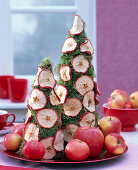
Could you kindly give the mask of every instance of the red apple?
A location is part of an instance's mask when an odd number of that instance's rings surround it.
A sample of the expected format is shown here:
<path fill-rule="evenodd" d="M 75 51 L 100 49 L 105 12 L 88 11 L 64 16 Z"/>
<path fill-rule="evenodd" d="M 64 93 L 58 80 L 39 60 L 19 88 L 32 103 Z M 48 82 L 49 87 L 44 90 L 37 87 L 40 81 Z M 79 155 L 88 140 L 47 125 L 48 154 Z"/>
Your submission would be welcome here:
<path fill-rule="evenodd" d="M 121 121 L 116 117 L 110 116 L 106 116 L 108 117 L 103 117 L 103 118 L 99 120 L 99 124 L 102 131 L 104 135 L 105 136 L 106 136 L 110 133 L 116 133 L 120 134 L 122 127 Z"/>
<path fill-rule="evenodd" d="M 125 151 L 126 147 L 126 143 L 123 137 L 120 135 L 116 133 L 111 133 L 105 137 L 105 147 L 107 151 L 108 152 L 115 155 L 121 154 Z"/>
<path fill-rule="evenodd" d="M 129 96 L 129 100 L 133 108 L 138 108 L 138 91 L 136 91 Z"/>
<path fill-rule="evenodd" d="M 14 127 L 13 132 L 14 133 L 18 134 L 22 137 L 24 132 L 25 124 L 24 123 L 20 123 L 18 124 Z"/>
<path fill-rule="evenodd" d="M 90 155 L 91 157 L 95 157 L 99 155 L 100 155 L 100 154 L 102 151 L 104 143 L 104 136 L 100 129 L 98 128 L 93 127 L 89 127 L 83 126 L 84 127 L 79 127 L 76 131 L 74 135 L 74 139 L 78 139 L 82 141 L 86 142 L 90 149 Z"/>
<path fill-rule="evenodd" d="M 73 139 L 66 145 L 65 152 L 65 153 L 68 159 L 76 161 L 81 161 L 87 159 L 90 153 L 90 151 L 89 147 L 85 142 L 81 141 L 78 139 Z"/>
<path fill-rule="evenodd" d="M 118 94 L 122 95 L 126 103 L 127 101 L 127 93 L 123 90 L 119 89 L 115 89 L 111 94 L 111 96 L 116 95 L 114 94 Z"/>
<path fill-rule="evenodd" d="M 125 105 L 126 110 L 128 108 L 132 108 L 130 101 L 129 103 L 128 101 Z"/>
<path fill-rule="evenodd" d="M 110 96 L 107 102 L 108 102 L 108 106 L 112 108 L 124 108 L 125 106 L 125 101 L 123 97 L 121 97 L 123 96 L 119 94 L 115 94 L 111 96 Z"/>
<path fill-rule="evenodd" d="M 24 156 L 28 158 L 29 159 L 35 160 L 39 160 L 43 157 L 45 153 L 45 147 L 44 146 L 41 142 L 33 140 L 28 142 L 24 145 L 23 150 L 23 152 Z"/>
<path fill-rule="evenodd" d="M 11 133 L 13 134 L 7 134 L 4 139 L 4 145 L 7 150 L 13 151 L 17 151 L 18 150 L 22 140 L 22 137 L 18 134 L 17 134 Z"/>

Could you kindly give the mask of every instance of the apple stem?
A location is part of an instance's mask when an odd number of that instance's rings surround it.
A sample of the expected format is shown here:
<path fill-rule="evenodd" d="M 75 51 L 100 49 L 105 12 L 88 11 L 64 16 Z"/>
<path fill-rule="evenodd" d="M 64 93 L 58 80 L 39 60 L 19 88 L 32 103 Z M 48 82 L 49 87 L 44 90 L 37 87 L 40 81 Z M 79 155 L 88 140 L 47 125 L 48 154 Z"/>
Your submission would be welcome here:
<path fill-rule="evenodd" d="M 94 121 L 93 118 L 90 124 L 90 128 L 92 125 L 93 120 Z"/>
<path fill-rule="evenodd" d="M 121 144 L 121 140 L 119 138 L 118 140 L 118 144 Z"/>
<path fill-rule="evenodd" d="M 112 120 L 110 116 L 110 122 Z"/>

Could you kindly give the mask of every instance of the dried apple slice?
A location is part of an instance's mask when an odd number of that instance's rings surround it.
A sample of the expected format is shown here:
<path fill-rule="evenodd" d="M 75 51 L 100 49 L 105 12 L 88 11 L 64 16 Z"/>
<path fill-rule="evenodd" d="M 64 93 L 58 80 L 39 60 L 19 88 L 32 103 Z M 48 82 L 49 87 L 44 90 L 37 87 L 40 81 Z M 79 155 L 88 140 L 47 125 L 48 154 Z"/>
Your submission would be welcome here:
<path fill-rule="evenodd" d="M 75 15 L 75 17 L 72 29 L 68 32 L 73 35 L 77 35 L 81 33 L 82 33 L 82 32 L 84 28 L 84 23 L 82 19 L 79 17 L 81 16 Z"/>
<path fill-rule="evenodd" d="M 97 82 L 94 81 L 94 89 L 96 93 L 97 96 L 97 94 L 101 95 L 101 94 L 98 88 Z"/>
<path fill-rule="evenodd" d="M 61 65 L 59 68 L 59 72 L 60 78 L 64 81 L 70 81 L 71 79 L 71 68 L 69 66 L 65 65 Z"/>
<path fill-rule="evenodd" d="M 73 138 L 74 134 L 78 128 L 78 126 L 74 124 L 69 123 L 71 124 L 66 125 L 62 130 L 64 136 L 64 140 L 67 142 L 70 142 Z"/>
<path fill-rule="evenodd" d="M 88 69 L 90 64 L 89 63 L 89 62 L 86 58 L 86 57 L 82 55 L 78 55 L 80 56 L 77 56 L 73 59 L 71 63 L 74 70 L 79 73 L 86 73 Z"/>
<path fill-rule="evenodd" d="M 50 137 L 52 136 L 48 137 L 47 137 L 41 140 L 40 142 L 44 145 L 45 149 L 45 153 L 43 157 L 43 158 L 48 160 L 53 158 L 56 154 L 56 152 L 52 145 L 53 145 L 53 143 L 54 137 Z"/>
<path fill-rule="evenodd" d="M 66 39 L 64 43 L 62 48 L 62 52 L 63 54 L 75 51 L 77 47 L 77 41 L 72 37 L 70 37 Z"/>
<path fill-rule="evenodd" d="M 34 110 L 39 110 L 45 108 L 46 104 L 47 106 L 47 101 L 46 96 L 44 92 L 40 90 L 35 88 L 35 89 L 32 90 L 30 98 L 28 100 L 28 105 Z"/>
<path fill-rule="evenodd" d="M 52 128 L 54 126 L 58 119 L 58 115 L 56 111 L 53 109 L 43 109 L 39 111 L 38 110 L 36 117 L 36 119 L 39 125 L 44 128 Z"/>
<path fill-rule="evenodd" d="M 58 96 L 55 91 L 56 90 L 52 90 L 50 96 L 49 94 L 49 99 L 50 103 L 52 106 L 56 106 L 60 104 L 60 100 Z"/>
<path fill-rule="evenodd" d="M 42 70 L 39 74 L 38 78 L 38 82 L 41 87 L 44 88 L 54 88 L 56 84 L 56 81 L 55 81 L 53 73 L 52 74 L 50 70 L 44 71 L 46 70 Z"/>
<path fill-rule="evenodd" d="M 27 124 L 26 123 L 24 134 L 24 139 L 27 143 L 28 142 L 32 140 L 34 140 L 38 141 L 39 139 L 40 130 L 39 129 L 36 124 L 35 124 L 31 122 Z"/>
<path fill-rule="evenodd" d="M 80 51 L 82 52 L 86 52 L 90 54 L 92 56 L 94 52 L 94 49 L 89 39 L 85 39 L 85 42 L 80 45 Z"/>
<path fill-rule="evenodd" d="M 88 112 L 84 114 L 81 118 L 79 122 L 79 125 L 82 126 L 94 127 L 96 122 L 96 117 L 94 113 L 92 113 Z"/>
<path fill-rule="evenodd" d="M 69 117 L 73 117 L 77 116 L 80 112 L 82 108 L 82 104 L 80 100 L 76 98 L 68 98 L 64 104 L 63 106 L 64 114 Z"/>
<path fill-rule="evenodd" d="M 56 92 L 58 96 L 60 99 L 60 104 L 61 104 L 65 103 L 68 93 L 68 91 L 66 87 L 62 85 L 58 85 L 57 90 L 56 88 Z"/>
<path fill-rule="evenodd" d="M 53 143 L 53 147 L 56 151 L 60 152 L 60 151 L 64 150 L 64 136 L 62 132 L 62 130 L 58 130 L 55 135 L 55 137 Z"/>
<path fill-rule="evenodd" d="M 37 72 L 35 80 L 33 85 L 34 87 L 39 85 L 38 80 L 39 73 L 43 70 L 42 69 L 39 65 L 37 68 L 38 68 L 38 72 Z"/>
<path fill-rule="evenodd" d="M 32 117 L 32 114 L 29 108 L 28 111 L 26 115 L 26 119 L 25 124 L 26 124 L 30 121 Z"/>
<path fill-rule="evenodd" d="M 84 107 L 89 111 L 92 112 L 96 111 L 95 110 L 95 104 L 94 95 L 94 91 L 90 91 L 88 92 L 84 95 L 83 102 L 82 102 Z"/>
<path fill-rule="evenodd" d="M 82 75 L 84 76 L 81 76 L 76 80 L 75 85 L 75 89 L 82 95 L 83 95 L 87 92 L 93 89 L 94 88 L 94 84 L 93 80 L 90 76 L 86 75 Z"/>

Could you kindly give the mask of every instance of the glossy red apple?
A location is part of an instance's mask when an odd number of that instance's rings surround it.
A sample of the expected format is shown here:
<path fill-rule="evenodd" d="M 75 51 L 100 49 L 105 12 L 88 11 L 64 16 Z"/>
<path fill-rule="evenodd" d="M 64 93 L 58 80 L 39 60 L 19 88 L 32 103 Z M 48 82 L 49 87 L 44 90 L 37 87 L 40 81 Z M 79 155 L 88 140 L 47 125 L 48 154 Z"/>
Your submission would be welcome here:
<path fill-rule="evenodd" d="M 115 155 L 121 154 L 125 151 L 126 147 L 126 143 L 123 137 L 120 135 L 116 133 L 111 133 L 105 137 L 105 147 L 107 151 L 108 152 Z"/>
<path fill-rule="evenodd" d="M 116 95 L 114 94 L 118 94 L 122 95 L 126 103 L 127 101 L 127 93 L 123 90 L 119 89 L 115 89 L 111 94 L 111 96 Z"/>
<path fill-rule="evenodd" d="M 131 104 L 132 103 L 128 102 L 125 104 L 125 108 L 128 108 L 126 109 L 131 108 L 132 108 Z"/>
<path fill-rule="evenodd" d="M 7 150 L 13 151 L 17 151 L 18 150 L 22 140 L 22 137 L 18 134 L 17 134 L 11 133 L 13 134 L 7 134 L 4 139 L 4 145 Z"/>
<path fill-rule="evenodd" d="M 14 133 L 18 134 L 22 137 L 24 132 L 25 124 L 24 123 L 20 123 L 18 124 L 14 127 L 13 132 Z"/>
<path fill-rule="evenodd" d="M 43 157 L 45 153 L 45 147 L 44 146 L 41 142 L 33 140 L 28 142 L 24 145 L 23 150 L 23 155 L 29 159 L 34 160 L 39 160 L 43 158 L 41 157 Z"/>
<path fill-rule="evenodd" d="M 138 91 L 136 91 L 129 96 L 129 101 L 131 104 L 133 108 L 138 108 Z"/>
<path fill-rule="evenodd" d="M 118 94 L 115 94 L 109 97 L 107 102 L 109 107 L 114 108 L 124 108 L 125 106 L 125 101 L 122 95 Z"/>
<path fill-rule="evenodd" d="M 120 134 L 122 127 L 121 121 L 116 117 L 110 116 L 106 116 L 108 117 L 103 117 L 103 118 L 99 120 L 99 124 L 102 131 L 104 135 L 105 136 L 106 136 L 110 133 L 116 133 Z"/>
<path fill-rule="evenodd" d="M 79 127 L 76 131 L 74 135 L 74 139 L 78 139 L 82 141 L 86 142 L 90 149 L 90 155 L 91 157 L 95 157 L 99 155 L 100 155 L 100 154 L 102 151 L 104 143 L 104 136 L 100 129 L 98 128 L 93 127 L 89 127 L 83 126 L 84 127 Z"/>
<path fill-rule="evenodd" d="M 71 160 L 77 161 L 81 161 L 87 159 L 90 153 L 90 149 L 88 145 L 84 142 L 79 140 L 80 139 L 72 139 L 66 146 L 65 151 L 66 157 Z"/>

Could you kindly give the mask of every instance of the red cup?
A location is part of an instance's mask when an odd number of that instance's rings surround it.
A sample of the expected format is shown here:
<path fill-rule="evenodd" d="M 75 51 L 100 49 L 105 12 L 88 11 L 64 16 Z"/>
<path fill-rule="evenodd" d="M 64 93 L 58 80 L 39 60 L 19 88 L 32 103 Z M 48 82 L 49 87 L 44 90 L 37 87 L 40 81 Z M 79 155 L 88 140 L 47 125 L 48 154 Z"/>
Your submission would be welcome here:
<path fill-rule="evenodd" d="M 4 110 L 0 110 L 0 130 L 2 130 L 5 126 L 9 126 L 13 124 L 16 118 L 16 116 L 12 113 L 8 113 L 8 112 Z M 7 123 L 8 118 L 9 116 L 13 116 L 13 120 L 9 123 Z"/>
<path fill-rule="evenodd" d="M 14 78 L 14 76 L 6 75 L 5 76 L 3 75 L 1 76 L 0 77 L 0 98 L 4 99 L 8 99 L 9 97 L 8 84 L 8 79 L 10 78 Z"/>
<path fill-rule="evenodd" d="M 8 83 L 9 93 L 10 98 L 12 102 L 24 102 L 27 94 L 27 87 L 28 83 L 27 79 L 9 78 L 11 79 L 8 79 Z"/>

